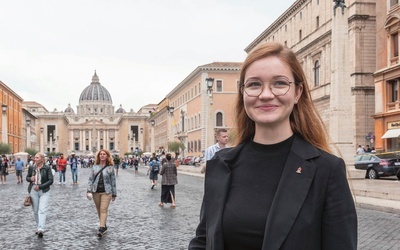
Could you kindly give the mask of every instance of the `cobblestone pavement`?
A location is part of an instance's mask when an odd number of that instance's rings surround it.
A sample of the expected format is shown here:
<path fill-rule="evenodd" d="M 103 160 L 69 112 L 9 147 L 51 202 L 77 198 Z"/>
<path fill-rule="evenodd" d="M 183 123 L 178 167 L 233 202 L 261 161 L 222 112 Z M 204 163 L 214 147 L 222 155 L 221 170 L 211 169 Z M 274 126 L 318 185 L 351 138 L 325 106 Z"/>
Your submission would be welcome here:
<path fill-rule="evenodd" d="M 58 185 L 58 177 L 51 188 L 51 198 L 44 238 L 39 240 L 35 235 L 34 221 L 31 207 L 23 207 L 23 199 L 27 193 L 27 183 L 17 184 L 15 176 L 10 174 L 6 185 L 0 185 L 0 249 L 7 249 L 152 249 L 186 249 L 190 240 L 194 235 L 199 218 L 199 213 L 203 190 L 203 184 L 204 178 L 180 174 L 178 178 L 179 183 L 176 187 L 177 205 L 176 209 L 170 209 L 167 205 L 163 208 L 158 207 L 161 188 L 152 191 L 145 168 L 140 168 L 140 175 L 136 177 L 131 169 L 120 169 L 117 178 L 118 197 L 110 206 L 107 225 L 109 229 L 103 239 L 98 239 L 96 235 L 98 224 L 98 220 L 96 210 L 92 201 L 88 201 L 85 197 L 89 169 L 79 169 L 79 185 L 73 186 L 70 171 L 67 171 L 67 185 Z M 365 209 L 358 207 L 359 227 L 359 249 L 365 250 L 386 249 L 400 249 L 400 215 Z"/>

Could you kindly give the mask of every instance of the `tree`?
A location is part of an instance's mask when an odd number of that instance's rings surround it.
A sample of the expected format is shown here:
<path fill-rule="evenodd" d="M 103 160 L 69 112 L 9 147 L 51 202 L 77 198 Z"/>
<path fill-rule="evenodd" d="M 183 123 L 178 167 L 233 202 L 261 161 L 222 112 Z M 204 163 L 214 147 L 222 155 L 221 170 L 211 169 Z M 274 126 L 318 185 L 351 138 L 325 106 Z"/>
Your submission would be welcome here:
<path fill-rule="evenodd" d="M 12 150 L 12 148 L 10 144 L 4 143 L 0 143 L 0 152 L 1 156 L 3 154 L 11 154 Z"/>
<path fill-rule="evenodd" d="M 28 154 L 33 156 L 37 154 L 38 152 L 38 151 L 32 148 L 29 148 L 25 149 L 25 152 L 28 153 Z"/>
<path fill-rule="evenodd" d="M 171 142 L 169 142 L 168 145 L 168 150 L 171 152 L 180 152 L 178 151 L 183 150 L 185 149 L 185 145 L 183 143 L 175 141 Z"/>

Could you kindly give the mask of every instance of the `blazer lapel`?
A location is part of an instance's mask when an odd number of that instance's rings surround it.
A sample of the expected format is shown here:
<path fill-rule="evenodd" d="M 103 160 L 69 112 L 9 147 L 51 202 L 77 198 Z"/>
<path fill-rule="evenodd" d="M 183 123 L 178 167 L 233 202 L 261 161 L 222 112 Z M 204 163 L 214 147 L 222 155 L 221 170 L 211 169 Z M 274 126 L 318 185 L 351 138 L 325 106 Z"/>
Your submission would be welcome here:
<path fill-rule="evenodd" d="M 306 142 L 300 137 L 296 136 L 286 162 L 284 168 L 270 211 L 267 220 L 264 236 L 264 240 L 262 249 L 266 250 L 279 249 L 286 238 L 292 227 L 308 193 L 308 191 L 313 180 L 316 168 L 313 164 L 310 163 L 306 160 L 315 157 L 320 153 L 313 146 Z"/>
<path fill-rule="evenodd" d="M 231 178 L 231 171 L 227 163 L 216 159 L 211 160 L 207 161 L 207 166 L 205 182 L 205 195 L 204 193 L 205 201 L 205 212 L 207 215 L 206 221 L 207 227 L 207 249 L 224 249 L 223 239 L 222 224 L 222 220 L 223 212 L 229 189 L 230 182 Z"/>

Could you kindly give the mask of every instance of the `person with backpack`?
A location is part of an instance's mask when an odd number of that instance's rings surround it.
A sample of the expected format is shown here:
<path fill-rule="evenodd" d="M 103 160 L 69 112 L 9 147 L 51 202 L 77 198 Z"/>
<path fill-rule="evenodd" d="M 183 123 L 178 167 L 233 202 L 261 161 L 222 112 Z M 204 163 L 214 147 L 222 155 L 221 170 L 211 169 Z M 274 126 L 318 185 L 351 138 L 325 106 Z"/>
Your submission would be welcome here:
<path fill-rule="evenodd" d="M 158 174 L 160 170 L 160 164 L 157 158 L 155 156 L 152 161 L 149 164 L 150 173 L 149 177 L 151 181 L 151 189 L 153 189 L 157 186 Z"/>

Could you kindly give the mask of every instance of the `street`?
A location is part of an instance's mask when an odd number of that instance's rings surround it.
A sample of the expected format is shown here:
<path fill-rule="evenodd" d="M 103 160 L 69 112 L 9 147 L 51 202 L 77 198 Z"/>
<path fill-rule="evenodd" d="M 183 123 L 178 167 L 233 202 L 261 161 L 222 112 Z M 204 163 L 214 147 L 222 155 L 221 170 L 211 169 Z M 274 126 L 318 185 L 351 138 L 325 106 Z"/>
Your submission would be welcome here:
<path fill-rule="evenodd" d="M 31 207 L 23 207 L 23 200 L 27 193 L 27 182 L 16 184 L 17 180 L 14 174 L 7 176 L 7 185 L 0 185 L 1 202 L 0 207 L 0 245 L 2 249 L 149 249 L 187 249 L 188 243 L 195 233 L 195 229 L 199 220 L 199 213 L 203 190 L 203 178 L 182 174 L 178 176 L 179 183 L 176 187 L 176 209 L 170 209 L 167 204 L 163 209 L 158 206 L 160 197 L 161 187 L 151 191 L 145 168 L 139 168 L 140 176 L 135 176 L 132 168 L 119 170 L 117 181 L 118 196 L 115 202 L 110 204 L 107 233 L 102 239 L 98 239 L 96 235 L 98 224 L 97 214 L 93 201 L 88 201 L 85 196 L 89 169 L 79 168 L 78 185 L 72 186 L 71 172 L 67 170 L 67 185 L 58 185 L 58 172 L 51 188 L 51 195 L 50 208 L 48 212 L 45 235 L 43 239 L 38 239 L 35 233 L 34 220 Z M 399 249 L 400 241 L 400 215 L 359 208 L 357 208 L 359 220 L 359 249 Z"/>

